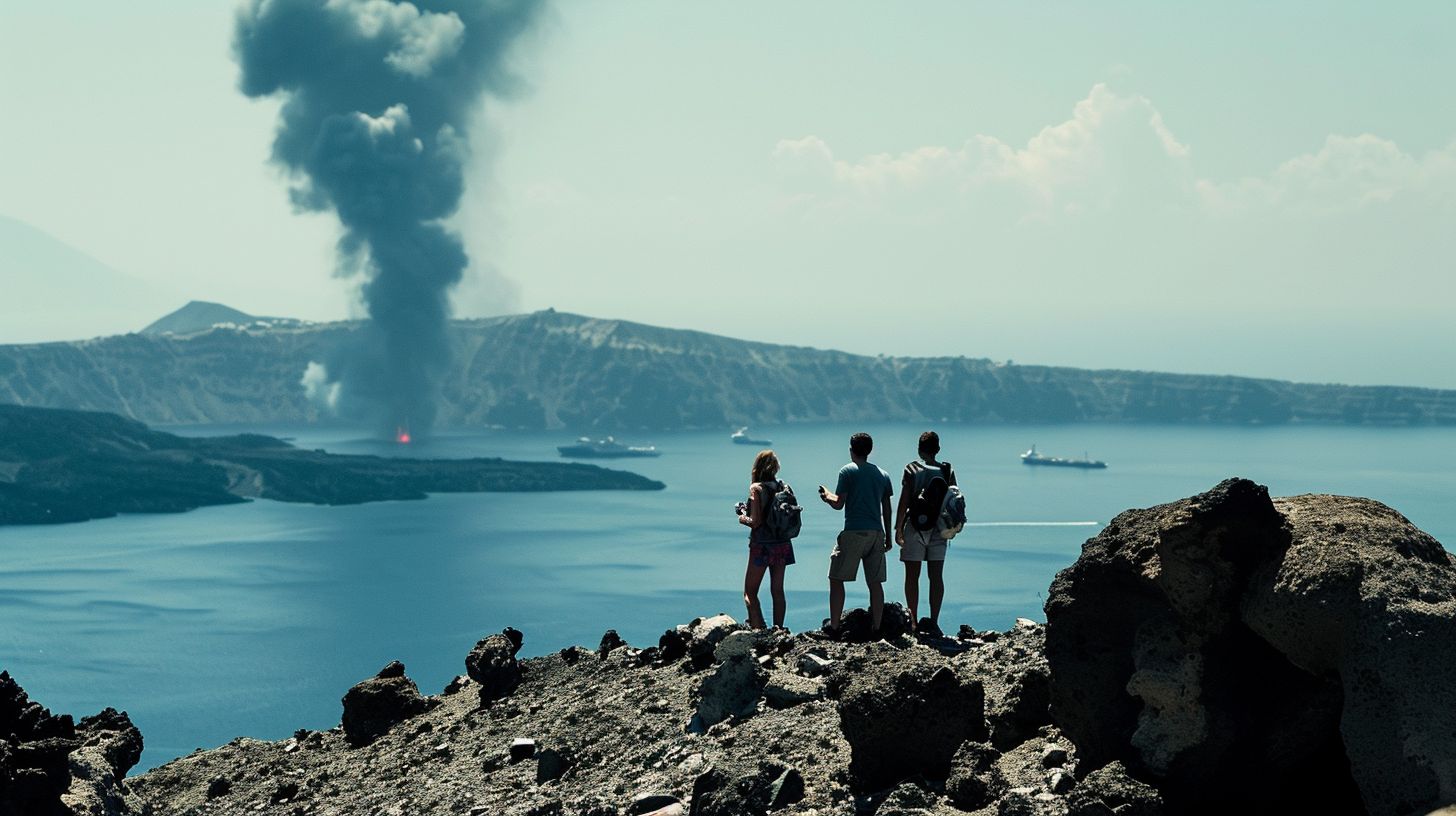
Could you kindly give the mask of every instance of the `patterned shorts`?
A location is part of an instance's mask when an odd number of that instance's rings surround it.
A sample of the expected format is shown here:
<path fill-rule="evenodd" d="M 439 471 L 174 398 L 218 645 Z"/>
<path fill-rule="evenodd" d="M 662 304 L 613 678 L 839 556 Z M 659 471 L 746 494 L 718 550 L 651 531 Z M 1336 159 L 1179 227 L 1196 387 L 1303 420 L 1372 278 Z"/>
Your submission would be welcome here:
<path fill-rule="evenodd" d="M 795 563 L 792 542 L 753 543 L 749 544 L 750 564 L 761 567 L 773 567 L 790 565 Z"/>

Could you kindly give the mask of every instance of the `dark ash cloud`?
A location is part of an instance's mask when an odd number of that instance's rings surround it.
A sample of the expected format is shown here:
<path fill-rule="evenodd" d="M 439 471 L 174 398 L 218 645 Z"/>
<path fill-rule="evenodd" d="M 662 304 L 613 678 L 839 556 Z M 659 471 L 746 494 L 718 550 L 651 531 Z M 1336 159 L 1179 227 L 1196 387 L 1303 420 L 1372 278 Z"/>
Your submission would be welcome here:
<path fill-rule="evenodd" d="M 433 421 L 440 380 L 450 359 L 447 332 L 449 290 L 459 281 L 468 261 L 460 238 L 440 223 L 457 211 L 463 190 L 469 127 L 484 96 L 509 94 L 518 87 L 507 63 L 511 47 L 538 19 L 545 0 L 251 0 L 239 10 L 233 47 L 242 70 L 241 89 L 248 97 L 281 96 L 284 101 L 271 157 L 295 176 L 291 199 L 302 209 L 335 212 L 345 230 L 339 249 L 345 267 L 363 274 L 362 296 L 371 319 L 354 346 L 329 364 L 329 379 L 339 381 L 341 409 L 357 415 L 373 415 L 391 431 L 398 426 L 426 429 Z"/>

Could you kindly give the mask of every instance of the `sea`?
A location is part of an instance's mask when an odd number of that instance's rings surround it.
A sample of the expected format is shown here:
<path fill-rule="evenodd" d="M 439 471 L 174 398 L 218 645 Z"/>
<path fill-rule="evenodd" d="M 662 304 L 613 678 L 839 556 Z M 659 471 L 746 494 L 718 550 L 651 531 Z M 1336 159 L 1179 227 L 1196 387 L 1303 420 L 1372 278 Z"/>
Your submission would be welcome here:
<path fill-rule="evenodd" d="M 478 639 L 509 626 L 523 631 L 525 655 L 538 655 L 576 644 L 594 648 L 607 628 L 640 646 L 654 645 L 664 629 L 721 611 L 742 619 L 747 530 L 736 523 L 734 505 L 745 498 L 755 447 L 733 445 L 724 431 L 623 434 L 620 442 L 657 445 L 661 457 L 607 462 L 665 482 L 665 491 L 434 495 L 424 500 L 331 507 L 261 501 L 176 514 L 132 515 L 68 525 L 0 528 L 0 666 L 52 711 L 87 715 L 108 706 L 128 711 L 145 736 L 142 769 L 243 736 L 270 739 L 338 724 L 343 692 L 392 660 L 402 660 L 424 693 L 436 693 L 464 669 L 463 658 Z M 1048 583 L 1117 512 L 1185 498 L 1234 475 L 1254 479 L 1275 494 L 1330 493 L 1366 496 L 1388 503 L 1451 548 L 1456 539 L 1456 428 L 1378 428 L 1331 426 L 1224 427 L 1075 424 L 1071 425 L 940 425 L 944 460 L 952 462 L 968 498 L 970 525 L 949 547 L 943 626 L 1006 629 L 1020 616 L 1040 620 Z M 806 509 L 794 565 L 787 570 L 788 627 L 816 628 L 827 613 L 826 562 L 842 517 L 816 500 L 817 484 L 833 485 L 852 431 L 868 431 L 876 441 L 871 459 L 895 476 L 913 456 L 921 426 L 819 424 L 753 428 L 752 435 L 769 437 Z M 403 446 L 356 429 L 313 426 L 170 428 L 188 435 L 256 430 L 329 452 L 428 457 L 496 456 L 524 460 L 558 460 L 556 446 L 574 441 L 571 433 L 449 430 Z M 1107 460 L 1106 471 L 1027 467 L 1018 456 L 1034 444 L 1044 454 Z M 901 569 L 892 562 L 887 599 L 902 598 Z M 863 583 L 849 589 L 849 606 L 865 604 Z"/>

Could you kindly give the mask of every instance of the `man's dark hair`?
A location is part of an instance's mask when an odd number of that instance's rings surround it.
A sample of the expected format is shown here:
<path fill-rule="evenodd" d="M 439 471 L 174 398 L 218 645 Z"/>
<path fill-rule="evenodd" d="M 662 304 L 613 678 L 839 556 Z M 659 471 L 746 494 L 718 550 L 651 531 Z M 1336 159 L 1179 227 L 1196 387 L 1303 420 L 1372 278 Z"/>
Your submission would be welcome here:
<path fill-rule="evenodd" d="M 940 449 L 940 441 L 937 433 L 933 431 L 926 431 L 920 435 L 918 449 L 921 454 L 929 454 L 933 456 L 939 453 Z"/>
<path fill-rule="evenodd" d="M 873 441 L 871 435 L 861 432 L 853 434 L 850 438 L 850 447 L 851 453 L 857 456 L 866 457 L 871 453 L 873 446 Z"/>

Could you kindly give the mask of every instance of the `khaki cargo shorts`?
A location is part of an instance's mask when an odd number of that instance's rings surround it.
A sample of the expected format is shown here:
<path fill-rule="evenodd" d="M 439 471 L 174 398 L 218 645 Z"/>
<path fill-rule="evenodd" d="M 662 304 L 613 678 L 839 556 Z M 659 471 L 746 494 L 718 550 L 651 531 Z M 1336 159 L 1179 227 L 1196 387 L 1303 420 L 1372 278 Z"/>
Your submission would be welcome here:
<path fill-rule="evenodd" d="M 934 530 L 924 532 L 912 529 L 907 529 L 904 536 L 905 544 L 901 547 L 900 558 L 902 562 L 941 561 L 946 560 L 947 547 L 948 541 L 937 537 Z"/>
<path fill-rule="evenodd" d="M 866 581 L 870 583 L 882 583 L 886 581 L 885 536 L 882 530 L 846 530 L 839 534 L 830 559 L 829 579 L 855 582 L 860 564 L 864 562 Z"/>

